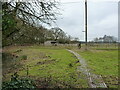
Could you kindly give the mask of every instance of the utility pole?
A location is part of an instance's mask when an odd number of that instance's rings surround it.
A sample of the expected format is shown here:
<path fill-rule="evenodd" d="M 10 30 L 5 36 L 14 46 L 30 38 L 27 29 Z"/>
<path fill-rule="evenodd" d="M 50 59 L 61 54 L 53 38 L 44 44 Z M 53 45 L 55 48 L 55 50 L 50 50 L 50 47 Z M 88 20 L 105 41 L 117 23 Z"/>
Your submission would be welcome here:
<path fill-rule="evenodd" d="M 85 0 L 85 39 L 86 51 L 87 49 L 87 0 Z"/>

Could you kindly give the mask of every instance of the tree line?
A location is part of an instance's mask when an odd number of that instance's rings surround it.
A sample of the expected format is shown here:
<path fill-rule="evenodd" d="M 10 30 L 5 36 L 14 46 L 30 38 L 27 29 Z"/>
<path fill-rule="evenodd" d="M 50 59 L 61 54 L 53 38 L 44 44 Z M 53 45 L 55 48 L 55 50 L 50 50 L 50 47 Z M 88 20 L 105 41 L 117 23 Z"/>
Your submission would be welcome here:
<path fill-rule="evenodd" d="M 50 25 L 52 21 L 53 23 L 57 19 L 56 17 L 59 13 L 54 11 L 58 10 L 57 4 L 59 3 L 54 0 L 45 0 L 41 2 L 37 0 L 33 1 L 35 2 L 16 2 L 12 1 L 6 2 L 2 2 L 2 44 L 3 48 L 5 46 L 16 44 L 34 44 L 38 43 L 39 44 L 43 44 L 45 41 L 50 40 L 54 40 L 60 43 L 70 43 L 71 37 L 71 36 L 66 34 L 63 30 L 58 27 L 53 28 L 49 29 L 46 28 L 41 25 L 43 23 Z"/>
<path fill-rule="evenodd" d="M 117 42 L 117 38 L 113 36 L 109 36 L 105 35 L 103 37 L 99 37 L 99 38 L 96 37 L 93 41 L 93 42 L 97 42 L 110 43 L 116 43 Z"/>

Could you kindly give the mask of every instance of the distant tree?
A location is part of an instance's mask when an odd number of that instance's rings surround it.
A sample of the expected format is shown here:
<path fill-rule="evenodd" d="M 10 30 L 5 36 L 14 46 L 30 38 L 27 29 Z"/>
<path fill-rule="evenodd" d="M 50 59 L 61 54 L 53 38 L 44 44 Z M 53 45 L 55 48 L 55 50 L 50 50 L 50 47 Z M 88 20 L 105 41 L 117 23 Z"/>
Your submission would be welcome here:
<path fill-rule="evenodd" d="M 110 36 L 104 35 L 103 39 L 105 43 L 106 42 L 116 42 L 117 40 L 114 36 Z"/>
<path fill-rule="evenodd" d="M 57 27 L 53 28 L 52 28 L 47 32 L 48 34 L 47 33 L 47 38 L 50 38 L 47 40 L 54 40 L 58 42 L 59 43 L 65 44 L 66 43 L 70 43 L 72 38 L 71 36 L 66 34 L 61 28 Z"/>
<path fill-rule="evenodd" d="M 74 40 L 75 41 L 79 41 L 79 38 L 75 37 Z"/>
<path fill-rule="evenodd" d="M 95 37 L 94 42 L 98 42 L 98 40 L 100 39 L 96 38 Z"/>
<path fill-rule="evenodd" d="M 96 38 L 95 37 L 94 42 L 104 42 L 108 43 L 113 42 L 111 43 L 116 42 L 117 42 L 117 38 L 113 36 L 109 36 L 105 35 L 102 37 Z"/>
<path fill-rule="evenodd" d="M 56 41 L 61 37 L 63 37 L 61 35 L 65 32 L 61 31 L 63 30 L 58 27 L 54 27 L 56 28 L 51 28 L 51 32 L 53 36 L 55 41 Z"/>
<path fill-rule="evenodd" d="M 68 35 L 66 38 L 66 43 L 70 44 L 72 39 L 72 36 Z"/>

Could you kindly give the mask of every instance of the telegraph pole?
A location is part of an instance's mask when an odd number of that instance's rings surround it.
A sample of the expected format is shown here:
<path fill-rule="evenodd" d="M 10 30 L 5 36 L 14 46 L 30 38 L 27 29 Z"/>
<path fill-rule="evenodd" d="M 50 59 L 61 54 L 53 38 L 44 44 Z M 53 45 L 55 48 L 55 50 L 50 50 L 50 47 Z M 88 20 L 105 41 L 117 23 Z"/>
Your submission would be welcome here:
<path fill-rule="evenodd" d="M 86 51 L 87 49 L 87 0 L 85 0 L 85 41 Z"/>

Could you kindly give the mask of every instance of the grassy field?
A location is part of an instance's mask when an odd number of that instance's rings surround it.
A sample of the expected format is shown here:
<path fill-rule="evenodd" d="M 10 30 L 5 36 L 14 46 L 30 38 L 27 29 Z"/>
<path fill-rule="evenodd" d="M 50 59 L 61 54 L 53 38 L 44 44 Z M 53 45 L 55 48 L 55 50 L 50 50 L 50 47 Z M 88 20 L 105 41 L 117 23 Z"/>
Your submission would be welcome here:
<path fill-rule="evenodd" d="M 67 50 L 61 48 L 53 47 L 43 47 L 35 46 L 32 46 L 28 47 L 15 47 L 7 49 L 7 51 L 5 52 L 13 53 L 17 55 L 18 56 L 16 60 L 17 60 L 17 62 L 13 64 L 10 65 L 10 62 L 8 67 L 4 68 L 4 73 L 3 73 L 5 77 L 3 77 L 3 80 L 9 80 L 11 75 L 15 72 L 19 72 L 17 73 L 22 77 L 24 77 L 28 75 L 29 77 L 33 78 L 36 82 L 37 87 L 59 87 L 64 88 L 68 87 L 79 88 L 87 88 L 88 86 L 87 82 L 84 76 L 77 70 L 77 66 L 80 66 L 80 64 L 75 56 L 67 51 Z M 27 60 L 22 60 L 23 58 L 23 56 L 27 56 Z M 4 64 L 6 64 L 5 62 Z"/>
<path fill-rule="evenodd" d="M 39 88 L 46 87 L 55 87 L 66 88 L 70 87 L 77 88 L 85 88 L 89 87 L 86 78 L 87 77 L 83 75 L 80 70 L 77 70 L 77 67 L 81 65 L 80 64 L 75 56 L 66 50 L 65 48 L 74 50 L 76 52 L 80 54 L 86 61 L 88 65 L 88 68 L 90 68 L 92 73 L 94 73 L 98 75 L 102 75 L 103 78 L 105 82 L 109 88 L 117 88 L 118 84 L 118 52 L 117 48 L 93 48 L 86 51 L 85 52 L 84 48 L 80 49 L 77 49 L 77 47 L 58 47 L 52 46 L 53 47 L 34 46 L 20 46 L 18 47 L 11 47 L 4 49 L 4 51 L 5 57 L 7 53 L 7 57 L 3 58 L 3 81 L 8 81 L 13 73 L 17 71 L 21 78 L 22 77 L 29 77 L 35 80 L 36 82 L 37 87 L 41 87 Z"/>
<path fill-rule="evenodd" d="M 90 71 L 98 75 L 102 75 L 103 78 L 108 87 L 113 88 L 119 87 L 118 86 L 118 50 L 116 50 L 113 48 L 108 48 L 110 49 L 106 48 L 108 49 L 102 48 L 94 48 L 94 51 L 93 49 L 91 50 L 86 51 L 82 50 L 74 50 L 77 52 L 86 60 L 88 64 L 88 68 L 89 68 L 92 70 Z"/>

